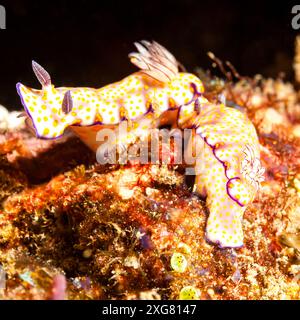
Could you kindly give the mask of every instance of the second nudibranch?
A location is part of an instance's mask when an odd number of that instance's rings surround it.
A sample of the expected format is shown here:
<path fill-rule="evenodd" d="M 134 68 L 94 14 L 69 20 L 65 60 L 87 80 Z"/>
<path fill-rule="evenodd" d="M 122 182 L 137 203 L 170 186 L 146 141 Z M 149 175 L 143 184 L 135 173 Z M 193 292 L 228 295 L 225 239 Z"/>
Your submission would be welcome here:
<path fill-rule="evenodd" d="M 118 82 L 99 89 L 85 88 L 54 88 L 49 75 L 38 63 L 33 62 L 33 69 L 42 86 L 42 90 L 35 90 L 18 83 L 17 89 L 26 113 L 26 121 L 40 138 L 51 139 L 60 137 L 67 128 L 73 130 L 95 153 L 99 145 L 95 136 L 99 130 L 106 127 L 115 128 L 125 120 L 128 125 L 128 132 L 122 142 L 129 145 L 151 129 L 166 123 L 182 129 L 193 128 L 195 135 L 190 138 L 190 145 L 194 141 L 198 142 L 197 156 L 194 164 L 196 171 L 196 190 L 202 195 L 207 197 L 207 205 L 210 212 L 206 228 L 206 238 L 222 247 L 238 247 L 243 245 L 242 217 L 246 208 L 253 200 L 263 179 L 264 170 L 260 164 L 259 144 L 255 128 L 245 114 L 221 104 L 219 105 L 209 103 L 202 95 L 204 88 L 202 82 L 193 74 L 179 72 L 177 62 L 173 55 L 156 42 L 143 41 L 135 44 L 139 52 L 130 54 L 131 61 L 140 68 L 139 72 L 133 74 Z M 176 110 L 176 117 L 172 117 L 173 110 Z"/>
<path fill-rule="evenodd" d="M 184 106 L 180 111 L 178 122 L 180 128 L 194 128 L 195 132 L 189 142 L 189 149 L 196 148 L 196 154 L 195 169 L 196 175 L 195 188 L 198 193 L 206 197 L 206 202 L 210 212 L 207 223 L 206 234 L 208 239 L 222 247 L 239 247 L 243 245 L 242 217 L 246 208 L 253 200 L 263 179 L 264 169 L 260 164 L 260 151 L 259 143 L 254 126 L 246 116 L 238 110 L 227 107 L 222 104 L 216 105 L 208 103 L 201 104 L 201 111 L 198 116 L 189 117 L 192 111 L 186 112 L 191 106 Z"/>

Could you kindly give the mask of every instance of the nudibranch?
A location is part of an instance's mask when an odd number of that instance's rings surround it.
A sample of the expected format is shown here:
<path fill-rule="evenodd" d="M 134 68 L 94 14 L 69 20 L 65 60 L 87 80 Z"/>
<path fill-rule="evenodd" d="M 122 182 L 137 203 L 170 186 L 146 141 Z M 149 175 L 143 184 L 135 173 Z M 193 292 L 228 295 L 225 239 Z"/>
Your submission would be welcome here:
<path fill-rule="evenodd" d="M 38 138 L 53 139 L 60 137 L 67 128 L 73 131 L 96 153 L 100 143 L 96 138 L 97 132 L 107 127 L 116 130 L 125 120 L 127 125 L 126 135 L 120 139 L 125 146 L 135 142 L 142 135 L 149 133 L 150 129 L 169 124 L 180 129 L 193 128 L 195 134 L 190 137 L 190 144 L 195 140 L 200 143 L 195 163 L 196 175 L 195 187 L 200 194 L 207 197 L 207 206 L 210 212 L 206 228 L 206 235 L 208 240 L 222 247 L 238 247 L 243 245 L 242 217 L 247 205 L 253 201 L 263 177 L 264 170 L 260 165 L 259 144 L 255 128 L 244 113 L 221 104 L 213 104 L 203 97 L 204 87 L 200 79 L 191 73 L 179 72 L 179 64 L 173 55 L 157 42 L 143 41 L 135 44 L 139 51 L 129 54 L 130 59 L 140 70 L 122 80 L 99 89 L 85 88 L 54 87 L 47 71 L 34 61 L 32 63 L 33 70 L 42 86 L 41 90 L 32 89 L 18 83 L 17 90 L 25 110 L 26 122 L 34 131 Z"/>
<path fill-rule="evenodd" d="M 156 42 L 143 41 L 144 47 L 138 43 L 135 44 L 142 54 L 130 53 L 130 60 L 142 70 L 133 74 L 116 83 L 111 84 L 99 89 L 87 88 L 69 88 L 65 87 L 55 88 L 51 83 L 51 78 L 47 71 L 34 61 L 32 63 L 33 70 L 42 86 L 42 90 L 35 90 L 18 83 L 17 90 L 26 113 L 28 124 L 32 126 L 38 138 L 51 139 L 61 137 L 67 127 L 73 130 L 95 153 L 99 146 L 96 140 L 96 133 L 105 126 L 110 128 L 118 126 L 123 120 L 128 122 L 129 132 L 125 142 L 129 143 L 140 136 L 140 131 L 148 131 L 162 114 L 171 107 L 182 105 L 192 101 L 195 89 L 198 93 L 204 90 L 202 83 L 195 75 L 187 73 L 179 73 L 177 60 L 164 48 Z"/>
<path fill-rule="evenodd" d="M 195 133 L 188 143 L 197 145 L 195 167 L 196 177 L 195 188 L 198 193 L 206 197 L 206 202 L 210 212 L 206 228 L 206 235 L 208 239 L 222 247 L 239 247 L 243 245 L 242 217 L 246 208 L 253 200 L 263 179 L 264 169 L 260 163 L 260 147 L 254 126 L 244 114 L 237 110 L 221 104 L 218 105 L 207 103 L 201 105 L 201 111 L 197 116 L 182 120 L 180 114 L 178 120 L 180 127 L 195 128 Z"/>

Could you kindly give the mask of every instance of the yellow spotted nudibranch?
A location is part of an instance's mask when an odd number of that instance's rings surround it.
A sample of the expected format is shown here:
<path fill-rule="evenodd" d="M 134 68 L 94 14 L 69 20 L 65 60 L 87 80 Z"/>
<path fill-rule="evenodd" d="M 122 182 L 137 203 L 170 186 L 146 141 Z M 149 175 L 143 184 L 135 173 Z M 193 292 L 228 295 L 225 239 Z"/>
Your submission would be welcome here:
<path fill-rule="evenodd" d="M 21 98 L 22 103 L 26 111 L 27 123 L 32 127 L 39 138 L 51 139 L 60 137 L 68 127 L 72 130 L 91 148 L 96 151 L 99 145 L 96 140 L 96 134 L 100 128 L 116 126 L 123 121 L 128 121 L 129 129 L 132 129 L 129 136 L 133 139 L 138 136 L 140 130 L 148 130 L 163 113 L 171 107 L 179 106 L 193 101 L 196 92 L 203 92 L 203 86 L 200 80 L 192 74 L 178 72 L 178 64 L 172 54 L 156 42 L 143 41 L 144 46 L 138 43 L 135 44 L 141 53 L 130 53 L 130 60 L 142 70 L 133 74 L 116 83 L 111 84 L 99 89 L 87 88 L 69 88 L 65 87 L 55 88 L 51 83 L 50 76 L 47 71 L 34 61 L 32 63 L 33 70 L 42 86 L 42 90 L 31 89 L 18 82 L 17 91 Z"/>
<path fill-rule="evenodd" d="M 100 143 L 96 138 L 97 132 L 104 128 L 116 128 L 126 120 L 128 129 L 122 143 L 129 145 L 152 129 L 165 124 L 169 124 L 180 129 L 193 128 L 195 135 L 191 136 L 190 143 L 195 140 L 199 142 L 195 164 L 196 174 L 196 190 L 207 198 L 207 205 L 210 212 L 206 228 L 206 238 L 222 247 L 238 247 L 243 245 L 242 217 L 247 205 L 253 201 L 263 177 L 264 170 L 260 165 L 259 144 L 255 128 L 245 114 L 221 104 L 212 104 L 202 96 L 204 89 L 202 82 L 195 75 L 179 71 L 179 65 L 174 56 L 162 46 L 155 42 L 143 41 L 135 44 L 139 52 L 129 54 L 132 63 L 139 67 L 140 71 L 133 74 L 116 83 L 111 84 L 99 89 L 87 88 L 55 88 L 51 83 L 50 75 L 37 62 L 32 62 L 33 70 L 42 86 L 41 90 L 32 89 L 18 83 L 17 90 L 25 110 L 26 121 L 39 138 L 52 139 L 60 137 L 68 127 L 73 132 L 96 153 Z"/>

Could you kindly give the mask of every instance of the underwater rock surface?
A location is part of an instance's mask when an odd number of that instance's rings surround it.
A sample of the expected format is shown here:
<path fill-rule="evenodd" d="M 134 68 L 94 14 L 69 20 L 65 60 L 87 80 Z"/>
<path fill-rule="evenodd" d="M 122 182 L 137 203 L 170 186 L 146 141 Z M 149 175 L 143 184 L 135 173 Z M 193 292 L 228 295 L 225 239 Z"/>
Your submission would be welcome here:
<path fill-rule="evenodd" d="M 0 146 L 0 258 L 1 272 L 6 274 L 5 288 L 0 289 L 0 299 L 241 299 L 300 299 L 300 109 L 299 92 L 290 84 L 280 79 L 263 79 L 260 75 L 254 78 L 238 77 L 236 81 L 222 80 L 200 70 L 199 75 L 205 85 L 207 98 L 215 102 L 221 97 L 230 105 L 246 113 L 255 125 L 260 140 L 262 165 L 266 168 L 265 181 L 256 199 L 246 210 L 243 221 L 244 245 L 241 249 L 221 249 L 205 240 L 205 227 L 208 212 L 204 201 L 194 194 L 184 176 L 184 169 L 177 165 L 143 165 L 136 163 L 125 165 L 98 165 L 92 152 L 75 137 L 70 135 L 56 141 L 37 140 L 21 123 L 11 129 L 6 123 L 1 125 Z"/>

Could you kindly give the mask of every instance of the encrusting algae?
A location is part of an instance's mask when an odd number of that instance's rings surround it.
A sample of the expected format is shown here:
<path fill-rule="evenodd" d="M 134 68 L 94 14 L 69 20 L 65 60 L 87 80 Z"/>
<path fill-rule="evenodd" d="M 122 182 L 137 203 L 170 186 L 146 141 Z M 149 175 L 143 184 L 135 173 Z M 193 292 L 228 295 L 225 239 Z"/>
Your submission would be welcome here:
<path fill-rule="evenodd" d="M 204 86 L 203 97 L 210 103 L 216 103 L 221 100 L 232 109 L 238 109 L 250 118 L 258 135 L 262 166 L 266 168 L 265 178 L 256 197 L 246 208 L 243 219 L 244 245 L 240 248 L 221 248 L 205 239 L 208 210 L 206 200 L 192 191 L 192 185 L 185 175 L 185 164 L 143 164 L 133 161 L 126 164 L 112 164 L 100 165 L 95 162 L 95 154 L 76 137 L 70 134 L 59 140 L 41 140 L 33 137 L 26 126 L 3 130 L 0 141 L 0 179 L 5 182 L 0 185 L 0 194 L 2 201 L 0 219 L 0 257 L 1 271 L 6 273 L 6 287 L 0 291 L 1 299 L 300 299 L 300 293 L 300 224 L 299 171 L 300 129 L 299 94 L 293 86 L 280 79 L 265 79 L 259 75 L 253 78 L 241 77 L 228 63 L 227 79 L 223 80 L 201 70 L 197 73 Z M 211 55 L 215 63 L 224 69 L 224 65 L 215 57 Z M 170 157 L 176 148 L 170 148 Z"/>

